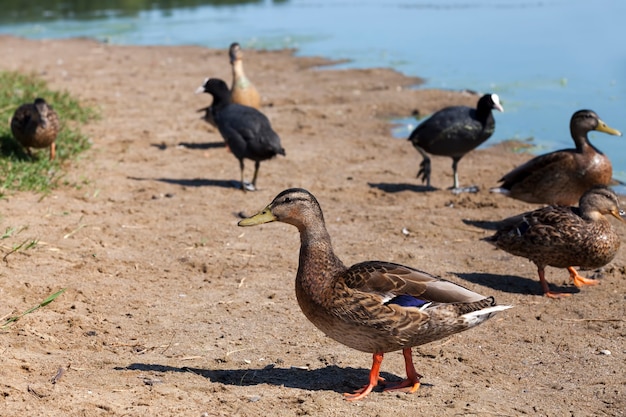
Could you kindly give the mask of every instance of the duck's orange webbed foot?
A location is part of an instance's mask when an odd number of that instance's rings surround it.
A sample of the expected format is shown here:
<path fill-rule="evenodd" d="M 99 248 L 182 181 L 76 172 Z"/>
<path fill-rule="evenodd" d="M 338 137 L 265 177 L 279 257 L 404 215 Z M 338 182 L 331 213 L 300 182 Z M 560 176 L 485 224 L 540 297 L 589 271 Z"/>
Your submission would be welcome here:
<path fill-rule="evenodd" d="M 372 367 L 370 371 L 369 378 L 369 383 L 359 390 L 358 390 L 353 393 L 344 393 L 344 396 L 347 401 L 356 401 L 364 398 L 371 392 L 373 388 L 377 386 L 379 382 L 384 382 L 384 379 L 380 377 L 379 373 L 381 364 L 383 359 L 383 352 L 374 353 L 373 358 L 373 362 Z"/>
<path fill-rule="evenodd" d="M 600 282 L 594 279 L 592 279 L 586 278 L 578 274 L 578 272 L 573 268 L 575 267 L 569 267 L 567 268 L 570 274 L 570 278 L 573 282 L 576 287 L 581 287 L 587 285 L 598 285 Z"/>
<path fill-rule="evenodd" d="M 569 293 L 563 293 L 559 292 L 547 291 L 548 292 L 544 292 L 544 295 L 548 297 L 553 299 L 557 299 L 569 297 L 573 294 Z"/>
<path fill-rule="evenodd" d="M 412 359 L 412 355 L 411 348 L 403 349 L 403 354 L 405 361 L 405 365 L 407 376 L 407 378 L 399 383 L 391 386 L 384 389 L 386 391 L 402 390 L 408 393 L 414 393 L 419 389 L 420 385 L 420 380 L 423 376 L 416 372 Z"/>
<path fill-rule="evenodd" d="M 407 393 L 414 393 L 419 389 L 420 385 L 420 381 L 421 375 L 417 374 L 417 379 L 412 379 L 408 378 L 404 380 L 399 383 L 385 388 L 384 390 L 385 392 L 390 391 L 401 390 Z"/>
<path fill-rule="evenodd" d="M 550 290 L 547 282 L 545 278 L 545 272 L 543 267 L 538 267 L 538 273 L 540 280 L 541 285 L 545 296 L 554 299 L 558 299 L 568 297 L 572 295 L 570 293 L 566 293 L 554 292 Z"/>

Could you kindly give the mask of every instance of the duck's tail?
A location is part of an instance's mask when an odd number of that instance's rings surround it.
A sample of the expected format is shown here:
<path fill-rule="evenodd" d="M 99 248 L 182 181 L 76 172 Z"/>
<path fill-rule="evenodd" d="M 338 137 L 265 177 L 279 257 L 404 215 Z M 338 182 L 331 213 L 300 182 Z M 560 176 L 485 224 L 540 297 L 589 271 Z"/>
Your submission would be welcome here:
<path fill-rule="evenodd" d="M 469 327 L 473 327 L 489 319 L 499 312 L 508 309 L 513 306 L 507 305 L 495 305 L 467 313 L 462 315 L 461 317 L 466 323 Z"/>

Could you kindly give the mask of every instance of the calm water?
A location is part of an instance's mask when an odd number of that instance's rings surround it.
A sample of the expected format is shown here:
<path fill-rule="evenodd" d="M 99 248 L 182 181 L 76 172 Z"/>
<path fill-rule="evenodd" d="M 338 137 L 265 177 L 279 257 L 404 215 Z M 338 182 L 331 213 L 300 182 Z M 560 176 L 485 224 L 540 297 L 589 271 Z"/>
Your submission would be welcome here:
<path fill-rule="evenodd" d="M 626 35 L 626 1 L 620 0 L 555 0 L 531 1 L 519 0 L 433 0 L 421 1 L 399 0 L 300 0 L 284 1 L 172 0 L 31 1 L 26 9 L 23 0 L 3 0 L 3 11 L 0 17 L 0 32 L 33 38 L 54 38 L 86 36 L 117 44 L 193 44 L 225 49 L 235 39 L 248 48 L 297 48 L 300 55 L 317 55 L 335 59 L 349 58 L 351 62 L 341 67 L 390 67 L 408 75 L 420 76 L 427 80 L 426 87 L 473 90 L 499 93 L 506 112 L 498 115 L 496 132 L 487 144 L 511 138 L 531 139 L 537 153 L 572 146 L 568 125 L 571 114 L 581 108 L 594 109 L 609 126 L 626 131 L 626 49 L 622 45 Z M 626 181 L 626 139 L 594 132 L 590 134 L 593 143 L 612 157 L 615 178 Z M 395 137 L 406 137 L 415 124 L 416 120 L 404 119 L 392 132 Z"/>

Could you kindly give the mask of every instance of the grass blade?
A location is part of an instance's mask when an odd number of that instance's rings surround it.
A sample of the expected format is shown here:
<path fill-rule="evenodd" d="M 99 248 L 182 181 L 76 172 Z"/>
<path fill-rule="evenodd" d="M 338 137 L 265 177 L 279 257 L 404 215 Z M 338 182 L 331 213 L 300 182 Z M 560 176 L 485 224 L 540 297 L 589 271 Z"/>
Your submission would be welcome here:
<path fill-rule="evenodd" d="M 48 297 L 37 305 L 31 308 L 16 316 L 11 317 L 6 320 L 0 327 L 4 329 L 24 316 L 33 312 L 42 307 L 46 306 L 54 300 L 66 290 L 66 288 L 63 288 Z"/>

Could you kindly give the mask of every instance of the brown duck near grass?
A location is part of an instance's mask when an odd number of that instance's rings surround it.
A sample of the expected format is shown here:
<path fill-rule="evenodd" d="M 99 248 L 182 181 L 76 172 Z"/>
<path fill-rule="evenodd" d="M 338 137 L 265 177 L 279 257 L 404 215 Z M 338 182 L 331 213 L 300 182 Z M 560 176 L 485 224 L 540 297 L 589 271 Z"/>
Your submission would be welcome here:
<path fill-rule="evenodd" d="M 502 177 L 499 181 L 503 185 L 490 189 L 491 192 L 501 193 L 510 197 L 527 202 L 558 205 L 576 205 L 583 193 L 595 184 L 609 185 L 612 179 L 612 166 L 609 158 L 592 145 L 588 138 L 588 132 L 595 130 L 613 135 L 621 136 L 620 132 L 610 127 L 600 119 L 596 113 L 590 110 L 579 110 L 572 115 L 570 123 L 570 132 L 577 148 L 560 150 L 535 157 Z"/>
<path fill-rule="evenodd" d="M 487 320 L 496 313 L 510 307 L 497 305 L 492 297 L 486 297 L 458 285 L 410 267 L 384 261 L 367 261 L 348 267 L 335 255 L 319 204 L 313 195 L 305 189 L 283 190 L 262 212 L 238 222 L 240 226 L 251 226 L 276 221 L 293 225 L 299 229 L 301 243 L 298 269 L 295 282 L 297 300 L 305 316 L 319 329 L 332 339 L 357 350 L 374 354 L 368 384 L 354 393 L 344 394 L 348 400 L 357 400 L 366 397 L 378 383 L 383 382 L 379 375 L 384 353 L 402 350 L 406 367 L 407 379 L 395 385 L 388 386 L 385 390 L 403 390 L 414 393 L 419 387 L 421 375 L 417 373 L 413 364 L 411 348 L 469 329 Z"/>
<path fill-rule="evenodd" d="M 605 215 L 610 215 L 624 222 L 618 198 L 614 191 L 605 186 L 599 185 L 591 188 L 580 198 L 579 207 L 549 206 L 512 217 L 503 221 L 500 229 L 493 236 L 483 239 L 511 254 L 527 258 L 536 264 L 540 281 L 545 295 L 552 298 L 558 298 L 572 295 L 568 293 L 559 293 L 551 291 L 545 278 L 545 267 L 550 266 L 568 269 L 572 282 L 578 287 L 585 285 L 596 285 L 598 281 L 580 276 L 573 266 L 589 269 L 599 268 L 609 263 L 615 256 L 620 246 L 620 238 Z"/>
<path fill-rule="evenodd" d="M 478 101 L 476 108 L 465 106 L 455 106 L 447 107 L 435 113 L 416 127 L 409 137 L 410 141 L 423 158 L 417 176 L 430 187 L 431 167 L 431 162 L 429 154 L 452 157 L 453 181 L 452 191 L 456 193 L 467 191 L 472 192 L 478 192 L 478 186 L 471 186 L 460 189 L 457 167 L 461 158 L 484 142 L 495 132 L 495 120 L 492 113 L 492 109 L 503 111 L 498 94 L 485 94 Z"/>
<path fill-rule="evenodd" d="M 56 149 L 55 141 L 60 130 L 60 122 L 57 114 L 49 104 L 42 98 L 36 98 L 34 102 L 24 104 L 17 108 L 11 120 L 11 130 L 15 138 L 25 149 L 28 155 L 32 157 L 30 148 L 50 148 L 50 160 L 55 159 Z"/>

